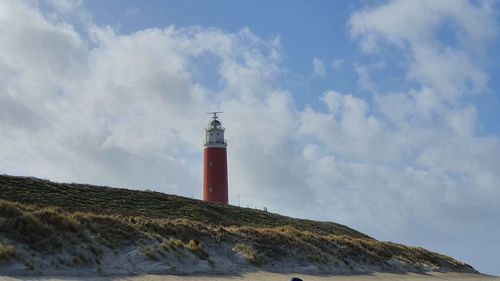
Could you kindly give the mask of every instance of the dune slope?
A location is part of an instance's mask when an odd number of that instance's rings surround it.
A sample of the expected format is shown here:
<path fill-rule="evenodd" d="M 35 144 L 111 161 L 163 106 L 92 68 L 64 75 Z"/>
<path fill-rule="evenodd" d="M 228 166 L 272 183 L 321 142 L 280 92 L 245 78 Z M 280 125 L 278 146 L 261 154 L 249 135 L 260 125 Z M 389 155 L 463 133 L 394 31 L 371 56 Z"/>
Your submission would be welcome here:
<path fill-rule="evenodd" d="M 293 218 L 253 209 L 207 203 L 197 200 L 162 193 L 77 184 L 57 183 L 34 178 L 7 176 L 0 176 L 0 274 L 135 274 L 154 273 L 167 274 L 190 273 L 236 273 L 260 270 L 274 272 L 308 272 L 339 273 L 381 272 L 424 272 L 431 271 L 476 273 L 472 267 L 449 257 L 420 248 L 379 241 L 346 226 L 330 222 L 320 222 Z"/>

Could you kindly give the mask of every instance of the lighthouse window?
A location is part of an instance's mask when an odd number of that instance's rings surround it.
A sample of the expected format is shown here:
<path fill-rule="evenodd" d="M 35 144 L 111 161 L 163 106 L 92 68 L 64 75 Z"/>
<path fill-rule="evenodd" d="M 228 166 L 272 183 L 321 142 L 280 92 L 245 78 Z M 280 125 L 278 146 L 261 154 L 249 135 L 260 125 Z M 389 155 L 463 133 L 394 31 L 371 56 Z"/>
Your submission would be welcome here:
<path fill-rule="evenodd" d="M 209 166 L 213 166 L 214 165 L 214 161 L 209 161 Z"/>
<path fill-rule="evenodd" d="M 209 192 L 213 192 L 213 188 L 211 187 L 209 187 Z"/>

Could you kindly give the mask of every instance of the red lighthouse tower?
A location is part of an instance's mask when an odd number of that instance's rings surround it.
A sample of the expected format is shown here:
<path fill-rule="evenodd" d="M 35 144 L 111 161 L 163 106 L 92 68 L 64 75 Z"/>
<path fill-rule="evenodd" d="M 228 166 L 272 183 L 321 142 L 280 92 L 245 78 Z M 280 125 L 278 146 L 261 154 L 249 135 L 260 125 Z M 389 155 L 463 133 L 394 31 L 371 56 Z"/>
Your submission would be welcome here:
<path fill-rule="evenodd" d="M 227 204 L 228 202 L 228 188 L 227 165 L 227 157 L 226 150 L 227 144 L 224 138 L 224 131 L 225 131 L 217 114 L 223 112 L 209 112 L 214 115 L 205 130 L 204 155 L 204 166 L 203 189 L 203 201 Z"/>

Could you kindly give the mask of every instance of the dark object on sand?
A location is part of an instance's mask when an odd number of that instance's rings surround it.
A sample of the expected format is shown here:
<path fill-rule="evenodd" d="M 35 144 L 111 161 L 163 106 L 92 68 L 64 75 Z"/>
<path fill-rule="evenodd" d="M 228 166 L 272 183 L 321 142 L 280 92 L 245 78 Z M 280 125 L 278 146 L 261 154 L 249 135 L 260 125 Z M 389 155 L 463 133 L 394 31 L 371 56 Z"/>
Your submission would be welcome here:
<path fill-rule="evenodd" d="M 289 281 L 304 281 L 302 279 L 295 277 L 294 277 Z"/>

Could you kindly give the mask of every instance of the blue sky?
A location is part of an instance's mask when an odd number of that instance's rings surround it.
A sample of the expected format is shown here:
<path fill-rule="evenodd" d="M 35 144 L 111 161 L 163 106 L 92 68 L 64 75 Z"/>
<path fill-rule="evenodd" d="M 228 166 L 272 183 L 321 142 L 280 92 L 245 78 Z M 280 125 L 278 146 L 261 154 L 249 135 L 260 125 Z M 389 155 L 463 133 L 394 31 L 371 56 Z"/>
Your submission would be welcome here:
<path fill-rule="evenodd" d="M 126 34 L 149 28 L 159 28 L 171 25 L 182 27 L 195 25 L 222 29 L 228 32 L 236 32 L 244 27 L 248 27 L 261 38 L 270 39 L 278 36 L 282 44 L 284 59 L 283 64 L 290 72 L 285 82 L 288 89 L 293 90 L 295 101 L 300 108 L 308 105 L 319 106 L 317 98 L 323 91 L 333 88 L 345 92 L 370 98 L 370 94 L 358 87 L 354 64 L 376 64 L 385 63 L 386 67 L 372 74 L 380 89 L 389 91 L 399 89 L 405 86 L 404 75 L 405 62 L 401 60 L 405 54 L 390 53 L 394 50 L 390 47 L 385 51 L 389 56 L 383 58 L 367 56 L 360 51 L 357 42 L 350 37 L 348 22 L 352 13 L 382 4 L 384 1 L 316 1 L 310 4 L 298 1 L 148 1 L 139 4 L 135 1 L 101 1 L 89 0 L 83 5 L 88 9 L 96 23 L 111 26 L 119 33 Z M 500 134 L 500 124 L 497 113 L 500 102 L 497 94 L 500 84 L 497 79 L 490 79 L 487 90 L 478 98 L 473 101 L 481 112 L 478 133 L 486 135 L 491 134 Z M 500 73 L 500 57 L 496 51 L 500 46 L 498 40 L 493 40 L 486 45 L 487 51 L 481 62 L 483 68 L 489 73 Z M 434 31 L 443 44 L 456 47 L 457 43 L 452 24 L 444 23 Z M 314 68 L 312 61 L 315 57 L 321 60 L 325 66 L 325 77 L 313 76 Z M 343 70 L 338 70 L 333 67 L 334 61 L 338 61 Z"/>
<path fill-rule="evenodd" d="M 491 1 L 245 1 L 47 1 L 7 1 L 0 3 L 0 159 L 0 169 L 7 174 L 35 176 L 60 181 L 99 184 L 140 189 L 146 188 L 197 198 L 201 196 L 201 147 L 207 111 L 222 110 L 228 141 L 230 203 L 260 208 L 292 216 L 340 222 L 382 240 L 425 247 L 463 260 L 483 272 L 498 274 L 500 224 L 500 176 L 499 51 L 499 4 Z"/>
<path fill-rule="evenodd" d="M 97 22 L 112 26 L 121 33 L 129 33 L 147 28 L 162 27 L 170 25 L 183 26 L 200 25 L 198 26 L 219 28 L 229 32 L 237 32 L 244 27 L 248 27 L 261 38 L 270 39 L 278 36 L 282 44 L 284 59 L 283 63 L 291 72 L 287 86 L 301 93 L 296 95 L 296 100 L 301 106 L 317 103 L 316 97 L 323 91 L 333 86 L 340 87 L 351 90 L 356 85 L 356 76 L 353 68 L 349 67 L 340 72 L 332 69 L 331 64 L 335 59 L 348 60 L 350 64 L 362 59 L 359 53 L 349 51 L 356 47 L 356 42 L 349 40 L 349 31 L 346 24 L 349 18 L 349 12 L 360 4 L 344 2 L 319 1 L 313 5 L 306 5 L 301 1 L 247 1 L 148 1 L 138 6 L 136 1 L 109 2 L 95 1 L 89 1 L 84 4 L 92 11 L 92 15 Z M 314 68 L 312 62 L 313 56 L 324 60 L 327 70 L 325 79 L 318 79 L 311 75 Z"/>

